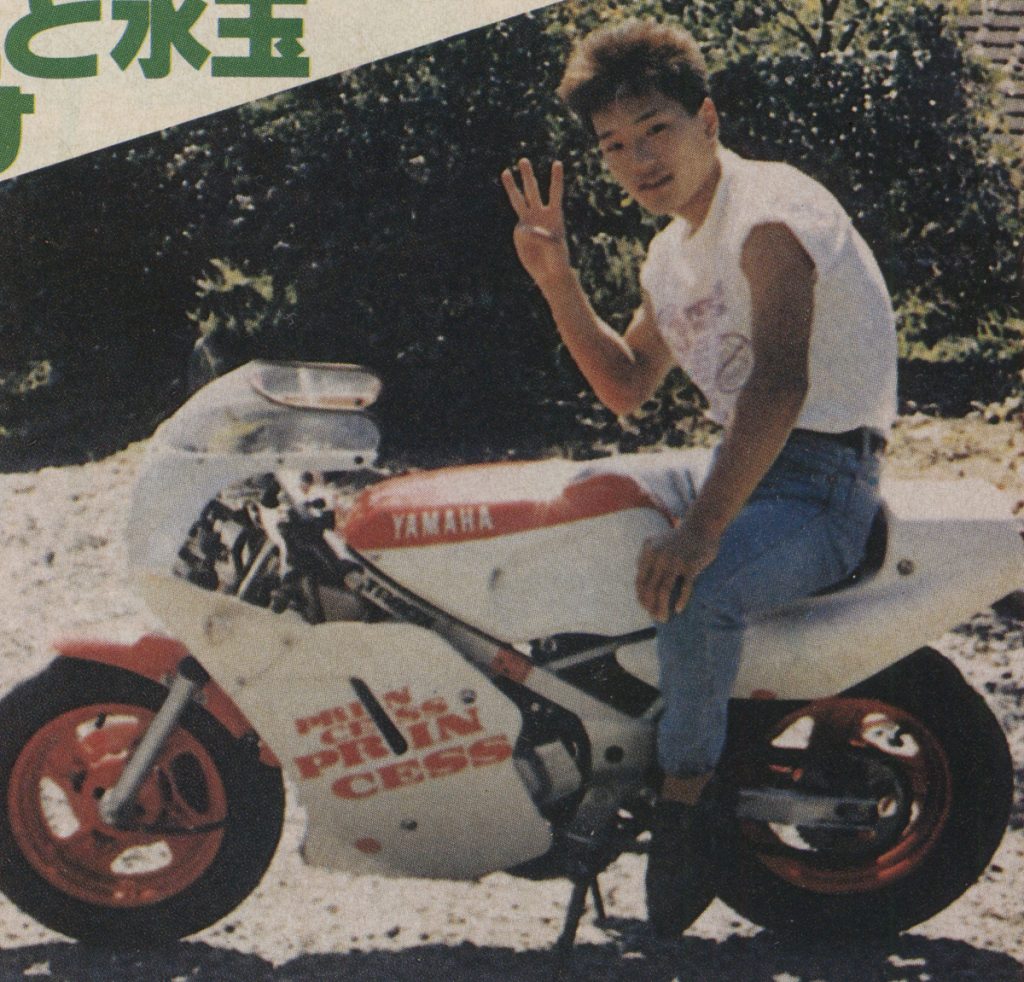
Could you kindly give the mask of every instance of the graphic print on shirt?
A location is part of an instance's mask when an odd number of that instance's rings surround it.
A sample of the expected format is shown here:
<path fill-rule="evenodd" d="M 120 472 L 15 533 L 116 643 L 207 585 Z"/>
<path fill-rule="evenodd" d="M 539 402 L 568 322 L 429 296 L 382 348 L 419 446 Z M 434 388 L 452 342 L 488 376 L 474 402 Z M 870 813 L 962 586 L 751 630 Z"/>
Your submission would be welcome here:
<path fill-rule="evenodd" d="M 750 339 L 739 333 L 727 332 L 717 338 L 717 368 L 714 386 L 722 393 L 729 394 L 737 392 L 744 386 L 752 371 L 754 362 L 753 350 Z"/>
<path fill-rule="evenodd" d="M 723 282 L 717 279 L 709 294 L 685 306 L 670 305 L 665 311 L 664 335 L 671 349 L 696 385 L 709 397 L 715 392 L 728 395 L 739 391 L 748 379 L 753 367 L 753 351 L 750 340 L 743 333 L 725 331 L 720 333 L 722 323 L 728 312 Z"/>
<path fill-rule="evenodd" d="M 660 326 L 666 341 L 680 363 L 684 365 L 689 361 L 690 354 L 699 342 L 701 335 L 706 333 L 726 312 L 727 308 L 724 302 L 724 288 L 721 281 L 717 281 L 709 295 L 684 306 L 677 303 L 669 303 L 665 305 Z"/>

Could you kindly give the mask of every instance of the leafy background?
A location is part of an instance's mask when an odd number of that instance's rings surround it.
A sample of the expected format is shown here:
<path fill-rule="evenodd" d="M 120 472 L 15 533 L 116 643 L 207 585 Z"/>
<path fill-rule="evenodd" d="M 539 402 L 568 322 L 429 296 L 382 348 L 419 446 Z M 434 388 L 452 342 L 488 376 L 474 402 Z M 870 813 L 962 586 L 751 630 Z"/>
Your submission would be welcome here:
<path fill-rule="evenodd" d="M 411 463 L 535 455 L 555 451 L 583 456 L 606 448 L 687 443 L 701 432 L 699 398 L 677 372 L 636 416 L 620 421 L 596 404 L 559 342 L 539 295 L 519 268 L 510 242 L 513 219 L 497 175 L 521 156 L 565 160 L 573 182 L 567 199 L 574 257 L 601 314 L 621 328 L 637 300 L 636 269 L 655 226 L 604 175 L 585 127 L 569 117 L 553 95 L 572 38 L 600 23 L 636 14 L 678 19 L 706 42 L 726 144 L 751 157 L 787 160 L 820 179 L 839 197 L 878 256 L 899 310 L 902 408 L 956 416 L 979 409 L 994 419 L 1020 414 L 1024 349 L 1020 304 L 1020 150 L 1001 133 L 994 75 L 966 54 L 954 25 L 956 9 L 897 0 L 637 0 L 563 3 L 0 185 L 0 269 L 0 470 L 96 458 L 150 433 L 199 380 L 193 348 L 200 339 L 222 370 L 254 357 L 333 359 L 369 364 L 383 376 L 387 392 L 378 409 L 389 458 Z"/>

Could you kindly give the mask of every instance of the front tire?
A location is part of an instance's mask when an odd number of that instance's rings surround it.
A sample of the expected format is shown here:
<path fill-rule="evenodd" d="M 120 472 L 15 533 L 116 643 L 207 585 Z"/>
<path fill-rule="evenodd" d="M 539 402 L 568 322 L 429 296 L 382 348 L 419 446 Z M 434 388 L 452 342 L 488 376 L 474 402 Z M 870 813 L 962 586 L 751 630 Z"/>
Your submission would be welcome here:
<path fill-rule="evenodd" d="M 1005 736 L 984 699 L 970 688 L 953 665 L 937 652 L 926 648 L 840 698 L 813 703 L 792 712 L 770 730 L 765 741 L 772 747 L 788 747 L 789 764 L 755 765 L 734 759 L 733 774 L 796 789 L 818 779 L 822 788 L 841 793 L 868 793 L 886 803 L 872 832 L 809 830 L 746 821 L 734 823 L 732 848 L 720 882 L 720 895 L 732 908 L 760 925 L 788 934 L 853 940 L 886 939 L 935 915 L 963 894 L 982 874 L 1003 837 L 1012 801 L 1013 767 Z M 818 739 L 827 741 L 829 752 L 815 762 L 811 750 Z"/>
<path fill-rule="evenodd" d="M 40 675 L 24 683 L 0 702 L 0 889 L 23 911 L 50 928 L 93 945 L 134 948 L 168 942 L 203 929 L 227 914 L 255 888 L 275 852 L 283 822 L 284 794 L 280 771 L 261 764 L 253 748 L 239 741 L 199 706 L 191 703 L 175 728 L 136 798 L 135 815 L 122 827 L 108 826 L 99 815 L 98 800 L 113 785 L 167 692 L 163 687 L 127 671 L 74 659 L 60 659 Z"/>

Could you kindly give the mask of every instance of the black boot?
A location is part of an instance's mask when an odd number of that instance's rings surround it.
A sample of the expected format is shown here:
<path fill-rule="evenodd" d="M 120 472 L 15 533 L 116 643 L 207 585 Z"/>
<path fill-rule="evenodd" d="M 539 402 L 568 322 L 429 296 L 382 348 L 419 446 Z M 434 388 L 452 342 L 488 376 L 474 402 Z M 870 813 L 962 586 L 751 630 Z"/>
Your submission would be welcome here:
<path fill-rule="evenodd" d="M 711 798 L 707 796 L 694 806 L 671 800 L 660 800 L 655 806 L 646 877 L 646 893 L 649 922 L 656 933 L 663 938 L 676 938 L 701 915 L 715 897 L 715 855 L 714 828 L 716 817 Z"/>

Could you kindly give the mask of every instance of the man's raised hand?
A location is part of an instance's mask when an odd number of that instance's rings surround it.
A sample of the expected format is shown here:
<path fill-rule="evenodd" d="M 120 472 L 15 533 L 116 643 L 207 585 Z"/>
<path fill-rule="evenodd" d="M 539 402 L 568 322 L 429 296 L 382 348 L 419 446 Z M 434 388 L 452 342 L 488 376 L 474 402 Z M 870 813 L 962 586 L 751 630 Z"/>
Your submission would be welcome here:
<path fill-rule="evenodd" d="M 502 172 L 501 178 L 510 202 L 519 220 L 514 231 L 514 242 L 517 254 L 524 268 L 542 290 L 571 273 L 570 257 L 565 239 L 565 227 L 562 203 L 564 186 L 564 167 L 559 160 L 552 165 L 548 198 L 545 204 L 532 164 L 524 157 L 518 164 L 521 189 L 511 169 Z"/>

